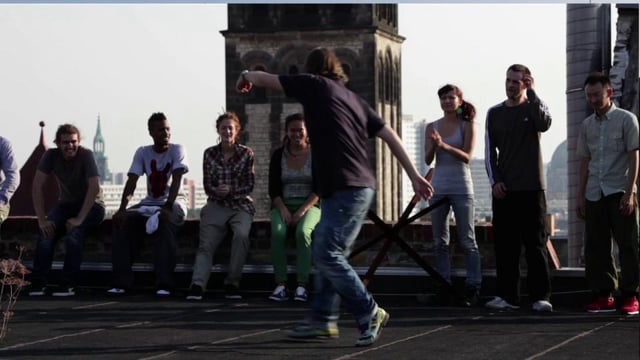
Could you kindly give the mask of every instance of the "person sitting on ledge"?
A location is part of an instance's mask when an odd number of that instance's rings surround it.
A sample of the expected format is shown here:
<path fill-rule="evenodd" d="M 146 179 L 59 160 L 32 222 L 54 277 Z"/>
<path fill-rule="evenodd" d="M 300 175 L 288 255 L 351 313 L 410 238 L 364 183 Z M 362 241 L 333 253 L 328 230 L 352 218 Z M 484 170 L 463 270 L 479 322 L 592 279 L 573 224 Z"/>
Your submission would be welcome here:
<path fill-rule="evenodd" d="M 20 174 L 11 143 L 4 137 L 0 136 L 0 225 L 7 219 L 10 209 L 10 201 L 20 182 Z"/>
<path fill-rule="evenodd" d="M 297 286 L 294 293 L 294 301 L 306 302 L 308 297 L 307 287 L 311 265 L 311 252 L 312 232 L 319 221 L 321 212 L 318 206 L 319 197 L 315 191 L 311 168 L 311 149 L 303 115 L 298 113 L 285 117 L 285 135 L 282 147 L 278 148 L 272 155 L 269 167 L 269 194 L 272 200 L 271 221 L 271 254 L 277 286 L 268 299 L 276 301 L 282 301 L 290 299 L 286 286 L 287 274 L 287 260 L 285 252 L 285 244 L 289 227 L 295 229 L 295 236 L 297 256 Z"/>
<path fill-rule="evenodd" d="M 32 200 L 40 231 L 40 236 L 34 256 L 30 296 L 42 296 L 50 293 L 54 296 L 74 296 L 80 272 L 85 237 L 89 229 L 97 225 L 104 219 L 105 213 L 102 191 L 99 182 L 98 168 L 92 151 L 80 146 L 80 131 L 73 125 L 65 124 L 58 127 L 55 139 L 56 148 L 47 150 L 40 160 L 32 185 Z M 64 238 L 65 254 L 62 283 L 52 293 L 47 286 L 48 277 L 51 267 L 57 241 Z M 55 175 L 60 188 L 60 198 L 54 208 L 46 215 L 43 187 L 49 174 Z"/>
<path fill-rule="evenodd" d="M 187 155 L 184 146 L 170 142 L 171 133 L 168 120 L 162 112 L 152 113 L 147 123 L 149 133 L 153 140 L 153 145 L 141 146 L 135 152 L 123 193 L 119 209 L 113 216 L 113 238 L 112 249 L 113 287 L 107 291 L 111 295 L 125 294 L 133 285 L 132 263 L 136 250 L 140 250 L 142 241 L 149 235 L 153 238 L 154 248 L 154 263 L 156 296 L 170 296 L 174 285 L 173 276 L 176 264 L 176 238 L 179 228 L 184 224 L 187 211 L 187 199 L 181 190 L 182 178 L 188 171 Z M 127 208 L 127 204 L 133 196 L 138 179 L 143 175 L 147 177 L 147 196 L 136 205 Z"/>
<path fill-rule="evenodd" d="M 214 253 L 230 229 L 233 234 L 228 274 L 224 281 L 226 298 L 230 300 L 242 299 L 239 289 L 239 285 L 250 244 L 249 234 L 255 211 L 253 200 L 250 195 L 253 191 L 255 182 L 254 153 L 252 149 L 238 142 L 241 126 L 238 116 L 232 112 L 226 112 L 217 118 L 216 127 L 220 140 L 219 144 L 206 149 L 203 158 L 203 186 L 208 197 L 206 205 L 201 209 L 199 245 L 195 258 L 191 283 L 186 300 L 201 300 L 209 280 Z"/>

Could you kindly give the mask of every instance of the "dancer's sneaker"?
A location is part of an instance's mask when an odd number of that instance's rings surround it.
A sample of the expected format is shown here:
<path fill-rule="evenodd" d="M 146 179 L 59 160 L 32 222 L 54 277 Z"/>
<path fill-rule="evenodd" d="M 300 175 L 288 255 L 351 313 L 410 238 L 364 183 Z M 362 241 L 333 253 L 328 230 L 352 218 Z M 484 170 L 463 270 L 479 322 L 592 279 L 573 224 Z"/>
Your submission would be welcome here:
<path fill-rule="evenodd" d="M 383 309 L 381 307 L 377 307 L 375 313 L 368 324 L 361 325 L 360 329 L 361 333 L 360 338 L 356 342 L 355 346 L 367 346 L 373 344 L 379 337 L 384 327 L 387 323 L 390 317 L 388 313 Z"/>
<path fill-rule="evenodd" d="M 319 327 L 308 324 L 301 324 L 296 326 L 287 332 L 287 336 L 291 338 L 300 339 L 335 339 L 339 337 L 339 329 L 335 326 Z"/>

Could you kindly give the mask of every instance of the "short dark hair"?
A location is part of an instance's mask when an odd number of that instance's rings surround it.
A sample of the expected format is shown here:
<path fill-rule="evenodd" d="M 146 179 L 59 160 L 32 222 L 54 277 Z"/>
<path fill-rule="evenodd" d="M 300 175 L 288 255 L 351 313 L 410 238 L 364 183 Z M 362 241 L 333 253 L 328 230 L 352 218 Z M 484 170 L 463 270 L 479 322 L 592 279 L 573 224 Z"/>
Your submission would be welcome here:
<path fill-rule="evenodd" d="M 56 132 L 55 138 L 54 142 L 57 144 L 60 140 L 61 136 L 64 134 L 77 134 L 78 136 L 79 141 L 80 139 L 80 133 L 79 129 L 75 126 L 71 124 L 64 124 L 59 126 Z"/>
<path fill-rule="evenodd" d="M 152 124 L 152 123 L 162 121 L 166 121 L 167 119 L 164 113 L 160 112 L 155 112 L 149 117 L 148 122 L 148 129 L 151 130 Z"/>
<path fill-rule="evenodd" d="M 583 87 L 583 88 L 587 86 L 587 85 L 591 85 L 602 84 L 604 88 L 605 86 L 611 87 L 611 81 L 608 75 L 605 73 L 597 71 L 594 71 L 589 74 L 585 80 Z"/>
<path fill-rule="evenodd" d="M 531 71 L 530 70 L 527 66 L 520 64 L 512 64 L 512 65 L 508 67 L 507 71 L 521 72 L 527 75 L 531 75 Z"/>
<path fill-rule="evenodd" d="M 325 48 L 314 48 L 309 54 L 306 59 L 305 70 L 307 73 L 319 75 L 345 83 L 349 80 L 344 71 L 341 62 L 333 51 Z"/>

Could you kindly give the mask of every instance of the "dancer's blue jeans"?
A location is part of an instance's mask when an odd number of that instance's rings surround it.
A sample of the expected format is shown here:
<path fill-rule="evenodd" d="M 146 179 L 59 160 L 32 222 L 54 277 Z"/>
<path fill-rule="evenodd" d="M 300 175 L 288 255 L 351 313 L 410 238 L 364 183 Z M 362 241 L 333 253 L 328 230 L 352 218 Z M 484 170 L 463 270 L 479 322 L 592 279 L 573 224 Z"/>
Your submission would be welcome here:
<path fill-rule="evenodd" d="M 340 300 L 344 302 L 345 307 L 353 314 L 359 325 L 368 323 L 377 307 L 376 303 L 357 274 L 349 263 L 347 258 L 353 244 L 360 231 L 364 219 L 370 206 L 374 193 L 373 189 L 367 188 L 351 188 L 334 193 L 331 197 L 323 198 L 321 204 L 321 218 L 314 232 L 313 249 L 313 261 L 317 271 L 315 278 L 315 291 L 312 304 L 311 322 L 316 325 L 324 327 L 329 326 L 336 326 L 339 315 Z"/>

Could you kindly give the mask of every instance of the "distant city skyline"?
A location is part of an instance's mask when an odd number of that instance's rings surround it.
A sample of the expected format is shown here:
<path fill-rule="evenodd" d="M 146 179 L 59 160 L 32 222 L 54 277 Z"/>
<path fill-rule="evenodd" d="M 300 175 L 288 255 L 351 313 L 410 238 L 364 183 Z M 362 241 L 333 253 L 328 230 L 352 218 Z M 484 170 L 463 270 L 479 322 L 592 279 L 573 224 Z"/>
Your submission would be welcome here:
<path fill-rule="evenodd" d="M 427 124 L 426 119 L 416 120 L 409 114 L 402 115 L 409 124 L 403 123 L 403 143 L 412 160 L 421 172 L 429 167 L 424 162 L 420 162 L 423 157 L 423 152 L 421 148 L 425 145 L 417 141 L 421 133 L 420 130 L 424 131 L 424 126 L 417 125 L 420 123 Z M 112 166 L 107 164 L 107 169 L 109 172 L 109 178 L 101 180 L 106 183 L 123 185 L 126 179 L 128 168 L 120 169 L 114 169 Z M 566 149 L 566 144 L 564 141 L 553 149 L 552 156 L 543 164 L 550 165 L 556 151 Z M 408 176 L 403 171 L 403 181 L 408 181 Z M 194 181 L 200 183 L 197 179 L 187 176 L 186 178 Z M 93 150 L 93 141 L 90 147 L 85 144 L 82 145 Z M 109 156 L 108 152 L 104 152 L 104 156 L 108 160 Z M 474 156 L 474 160 L 484 160 L 480 158 Z M 410 129 L 415 126 L 418 129 Z M 562 158 L 566 160 L 566 155 Z M 407 134 L 406 130 L 410 132 Z"/>
<path fill-rule="evenodd" d="M 225 107 L 224 37 L 219 32 L 227 28 L 226 4 L 27 4 L 0 4 L 0 64 L 6 70 L 0 92 L 5 104 L 0 109 L 3 126 L 2 135 L 12 140 L 20 165 L 24 163 L 36 145 L 40 134 L 38 121 L 46 121 L 45 140 L 51 148 L 56 127 L 65 122 L 75 123 L 82 131 L 82 145 L 91 149 L 99 115 L 102 120 L 102 131 L 110 170 L 114 173 L 127 171 L 136 148 L 151 142 L 146 130 L 146 120 L 153 111 L 165 111 L 172 125 L 172 141 L 187 146 L 190 168 L 187 178 L 201 182 L 202 152 L 218 141 L 212 121 Z M 511 63 L 520 62 L 532 67 L 539 95 L 548 103 L 554 117 L 552 128 L 542 136 L 544 162 L 550 161 L 553 151 L 566 137 L 566 57 L 565 50 L 566 4 L 399 4 L 399 34 L 405 37 L 402 56 L 402 110 L 416 120 L 434 121 L 441 116 L 436 90 L 446 83 L 455 83 L 463 89 L 466 98 L 478 108 L 477 126 L 479 137 L 473 157 L 482 158 L 484 150 L 484 117 L 487 109 L 504 99 L 504 72 Z M 521 22 L 522 13 L 533 24 L 544 22 L 545 26 L 526 26 Z"/>

